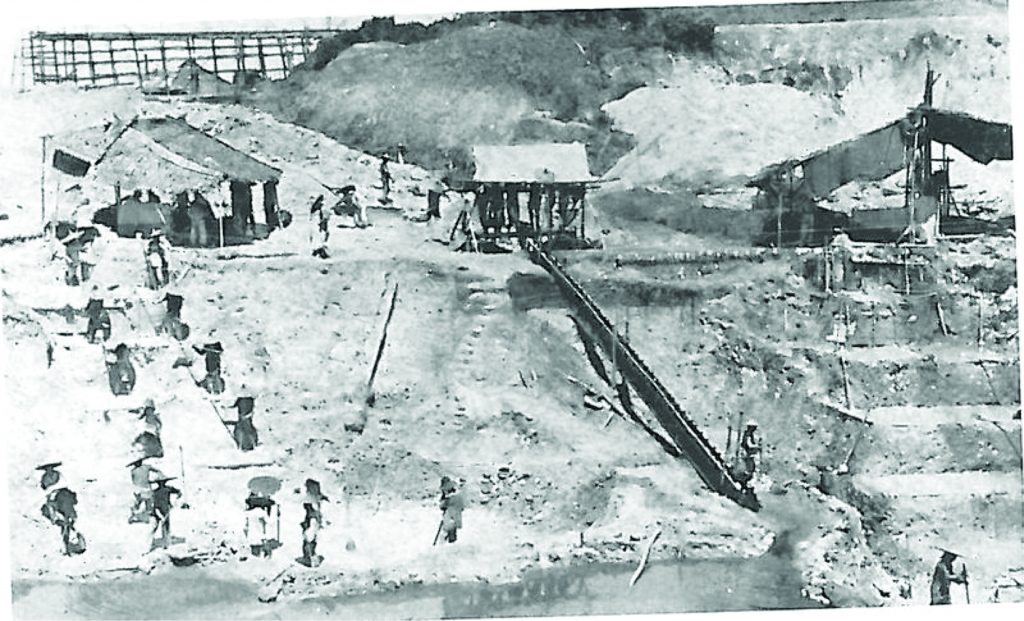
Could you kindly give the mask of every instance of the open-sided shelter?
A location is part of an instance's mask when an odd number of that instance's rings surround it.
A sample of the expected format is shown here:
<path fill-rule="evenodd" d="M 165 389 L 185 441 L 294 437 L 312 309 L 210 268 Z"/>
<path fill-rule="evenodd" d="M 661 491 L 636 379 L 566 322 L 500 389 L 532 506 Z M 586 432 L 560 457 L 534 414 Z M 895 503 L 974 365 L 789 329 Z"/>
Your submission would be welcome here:
<path fill-rule="evenodd" d="M 526 236 L 545 239 L 581 242 L 585 240 L 586 189 L 598 180 L 590 174 L 585 146 L 579 142 L 506 146 L 477 146 L 473 148 L 475 171 L 469 187 L 475 194 L 474 206 L 480 222 L 482 240 Z"/>
<path fill-rule="evenodd" d="M 182 119 L 165 117 L 134 120 L 119 127 L 96 128 L 54 137 L 54 167 L 66 173 L 81 177 L 90 176 L 94 181 L 114 188 L 117 230 L 123 236 L 147 235 L 157 228 L 163 229 L 174 242 L 179 244 L 208 245 L 218 238 L 221 244 L 245 242 L 269 232 L 278 226 L 277 185 L 282 172 L 189 125 Z"/>

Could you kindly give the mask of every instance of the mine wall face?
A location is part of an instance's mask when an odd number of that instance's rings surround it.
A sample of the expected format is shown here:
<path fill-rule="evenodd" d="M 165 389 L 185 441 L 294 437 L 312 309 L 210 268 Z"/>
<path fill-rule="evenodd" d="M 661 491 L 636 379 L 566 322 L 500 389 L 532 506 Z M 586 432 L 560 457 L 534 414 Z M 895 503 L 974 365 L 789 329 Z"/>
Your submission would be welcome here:
<path fill-rule="evenodd" d="M 863 521 L 863 536 L 882 568 L 896 583 L 925 594 L 937 539 L 951 538 L 985 558 L 997 559 L 993 566 L 976 568 L 978 588 L 991 596 L 995 577 L 1010 566 L 1004 550 L 1022 551 L 1020 426 L 1011 416 L 1020 408 L 1019 361 L 1013 332 L 1016 307 L 1000 301 L 1001 289 L 979 281 L 978 292 L 963 282 L 954 287 L 935 286 L 935 295 L 888 295 L 883 302 L 865 303 L 854 295 L 826 296 L 808 284 L 797 286 L 758 276 L 759 265 L 743 276 L 724 267 L 703 274 L 694 268 L 682 276 L 660 266 L 629 272 L 651 280 L 616 289 L 616 276 L 589 281 L 606 314 L 613 318 L 701 430 L 724 453 L 744 420 L 757 419 L 765 443 L 763 469 L 775 485 L 799 480 L 851 506 Z M 838 324 L 855 325 L 844 348 L 829 340 Z M 720 288 L 715 280 L 724 273 L 735 280 L 731 288 Z M 672 289 L 688 291 L 686 295 L 665 296 Z M 580 264 L 576 271 L 590 274 L 589 268 Z"/>

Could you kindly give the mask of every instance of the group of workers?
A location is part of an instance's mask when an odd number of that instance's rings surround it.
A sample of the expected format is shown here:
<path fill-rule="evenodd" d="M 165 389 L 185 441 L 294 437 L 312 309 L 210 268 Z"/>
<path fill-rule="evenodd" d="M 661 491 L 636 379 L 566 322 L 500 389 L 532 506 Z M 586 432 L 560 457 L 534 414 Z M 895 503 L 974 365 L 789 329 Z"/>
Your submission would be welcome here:
<path fill-rule="evenodd" d="M 172 544 L 171 519 L 174 497 L 182 497 L 182 491 L 170 484 L 176 477 L 164 475 L 152 462 L 164 457 L 161 419 L 153 399 L 146 399 L 142 407 L 128 410 L 138 416 L 143 427 L 131 444 L 137 457 L 128 463 L 134 496 L 128 519 L 129 523 L 153 523 L 152 549 Z M 76 528 L 78 495 L 65 486 L 60 486 L 60 461 L 38 467 L 43 471 L 41 486 L 47 495 L 42 509 L 43 517 L 60 528 L 64 555 L 85 553 L 85 538 Z M 252 491 L 244 503 L 247 516 L 245 533 L 250 542 L 253 555 L 269 557 L 279 542 L 280 508 L 269 494 Z M 319 481 L 308 479 L 303 503 L 301 563 L 315 568 L 324 559 L 317 551 L 317 538 L 323 522 L 322 503 L 329 499 L 321 492 Z M 131 395 L 137 382 L 130 347 L 124 342 L 106 350 L 106 365 L 111 392 L 116 396 Z M 163 290 L 170 282 L 169 245 L 160 231 L 154 231 L 144 247 L 147 286 L 156 290 Z M 255 397 L 242 395 L 232 405 L 237 411 L 237 421 L 223 421 L 241 451 L 252 451 L 259 443 L 259 436 L 254 423 Z M 66 251 L 66 284 L 77 287 L 90 279 L 94 263 L 83 268 L 82 244 L 95 242 L 99 232 L 91 239 L 79 230 L 64 230 L 62 238 Z M 87 319 L 85 335 L 90 344 L 109 342 L 112 335 L 110 311 L 125 308 L 107 304 L 95 285 L 84 312 Z M 440 506 L 443 517 L 437 534 L 446 542 L 455 542 L 464 505 L 454 483 L 447 476 L 442 480 Z M 222 369 L 223 345 L 219 342 L 209 342 L 192 348 L 204 358 L 205 375 L 195 383 L 213 396 L 225 391 Z M 184 342 L 192 330 L 181 320 L 184 296 L 167 291 L 160 300 L 166 304 L 164 315 L 154 326 L 156 332 Z M 365 211 L 356 199 L 354 185 L 339 189 L 340 199 L 331 209 L 335 214 L 351 216 L 358 227 L 369 226 Z M 385 195 L 390 191 L 390 174 L 384 159 L 381 169 Z M 269 527 L 273 511 L 278 521 L 277 536 L 271 536 Z M 327 226 L 320 225 L 326 242 Z"/>

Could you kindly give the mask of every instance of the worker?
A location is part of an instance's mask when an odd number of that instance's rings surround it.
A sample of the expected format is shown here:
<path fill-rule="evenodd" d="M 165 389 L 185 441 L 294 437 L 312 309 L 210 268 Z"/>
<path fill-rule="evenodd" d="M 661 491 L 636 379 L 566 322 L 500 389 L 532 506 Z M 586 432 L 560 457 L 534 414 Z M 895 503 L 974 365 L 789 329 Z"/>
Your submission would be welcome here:
<path fill-rule="evenodd" d="M 440 484 L 441 495 L 440 500 L 440 508 L 442 512 L 441 526 L 440 530 L 444 537 L 444 541 L 448 543 L 456 543 L 458 530 L 462 525 L 462 515 L 464 508 L 464 502 L 454 482 L 448 476 L 442 476 Z"/>
<path fill-rule="evenodd" d="M 152 289 L 158 289 L 169 283 L 169 246 L 161 229 L 155 229 L 151 234 L 150 238 L 146 245 L 145 251 L 148 279 L 148 286 Z"/>
<path fill-rule="evenodd" d="M 381 162 L 379 167 L 379 171 L 382 188 L 382 203 L 386 204 L 391 202 L 390 196 L 391 186 L 393 180 L 389 168 L 389 163 L 390 159 L 387 153 L 381 155 Z"/>
<path fill-rule="evenodd" d="M 166 306 L 165 313 L 160 323 L 157 327 L 157 332 L 161 334 L 168 334 L 180 341 L 186 340 L 189 336 L 190 330 L 189 326 L 181 320 L 181 311 L 184 297 L 171 293 L 167 293 L 161 300 L 166 302 Z"/>
<path fill-rule="evenodd" d="M 311 206 L 310 213 L 311 218 L 318 217 L 317 230 L 312 255 L 319 258 L 324 259 L 330 258 L 327 249 L 329 237 L 330 213 L 324 207 L 324 195 L 318 195 Z"/>
<path fill-rule="evenodd" d="M 847 234 L 839 227 L 833 228 L 833 235 L 829 245 L 829 249 L 831 258 L 831 267 L 832 277 L 829 283 L 830 291 L 841 291 L 845 289 L 851 259 L 850 252 L 852 246 L 852 242 Z"/>
<path fill-rule="evenodd" d="M 300 525 L 302 529 L 303 536 L 302 555 L 299 562 L 306 566 L 313 567 L 319 566 L 323 559 L 316 551 L 318 534 L 322 524 L 322 517 L 321 506 L 323 501 L 329 500 L 321 491 L 319 482 L 313 479 L 307 479 L 305 483 L 306 493 L 303 504 L 305 515 Z"/>
<path fill-rule="evenodd" d="M 967 589 L 968 579 L 966 565 L 961 570 L 960 574 L 955 574 L 953 570 L 953 561 L 960 555 L 941 548 L 942 554 L 933 572 L 930 589 L 931 597 L 931 605 L 951 605 L 950 588 L 950 583 L 963 584 Z"/>
<path fill-rule="evenodd" d="M 170 519 L 172 507 L 172 496 L 182 496 L 179 489 L 166 484 L 177 477 L 159 477 L 152 482 L 157 486 L 153 491 L 153 513 L 156 523 L 152 532 L 153 537 L 152 550 L 157 547 L 156 532 L 160 531 L 160 546 L 164 548 L 168 547 L 171 537 L 171 526 Z"/>
<path fill-rule="evenodd" d="M 221 375 L 221 358 L 224 350 L 220 342 L 212 342 L 199 347 L 192 346 L 196 352 L 203 355 L 205 364 L 206 374 L 204 378 L 199 382 L 199 386 L 203 387 L 209 394 L 221 394 L 225 388 L 224 381 Z"/>
<path fill-rule="evenodd" d="M 65 283 L 69 286 L 79 286 L 81 282 L 80 274 L 81 272 L 81 252 L 84 246 L 81 232 L 68 228 L 66 235 L 57 238 L 63 243 L 65 266 Z"/>
<path fill-rule="evenodd" d="M 270 534 L 272 526 L 277 526 L 280 516 L 279 509 L 273 499 L 267 496 L 251 491 L 245 502 L 246 510 L 245 536 L 249 542 L 252 555 L 256 557 L 270 557 L 272 552 L 279 544 L 277 537 Z M 276 520 L 272 512 L 277 509 Z"/>
<path fill-rule="evenodd" d="M 89 281 L 96 265 L 97 265 L 103 254 L 103 242 L 98 229 L 92 223 L 88 218 L 82 218 L 76 228 L 81 235 L 81 239 L 82 247 L 79 254 L 79 258 L 81 267 L 81 282 L 84 283 Z"/>
<path fill-rule="evenodd" d="M 87 318 L 86 337 L 89 342 L 95 344 L 101 340 L 105 341 L 109 339 L 111 335 L 111 319 L 98 288 L 94 286 L 92 290 L 91 296 L 85 307 L 85 313 Z"/>
<path fill-rule="evenodd" d="M 134 493 L 134 500 L 129 519 L 129 523 L 148 522 L 153 512 L 153 500 L 152 479 L 165 476 L 157 469 L 146 462 L 150 457 L 143 456 L 129 463 L 127 467 L 131 468 L 131 476 Z"/>
<path fill-rule="evenodd" d="M 243 451 L 251 451 L 259 444 L 258 434 L 253 422 L 254 398 L 250 396 L 244 396 L 236 399 L 232 407 L 238 408 L 238 420 L 230 424 L 234 424 L 233 437 L 239 449 Z"/>
<path fill-rule="evenodd" d="M 42 515 L 49 521 L 60 528 L 63 546 L 63 554 L 67 556 L 82 554 L 85 550 L 85 541 L 83 536 L 77 532 L 75 525 L 77 518 L 77 494 L 65 486 L 59 486 L 61 475 L 57 469 L 61 466 L 61 462 L 52 462 L 36 467 L 43 472 L 40 483 L 41 489 L 46 493 L 44 503 L 41 508 Z"/>
<path fill-rule="evenodd" d="M 405 164 L 406 160 L 407 150 L 406 146 L 402 143 L 398 143 L 396 147 L 397 159 L 397 164 L 401 165 Z"/>
<path fill-rule="evenodd" d="M 208 222 L 212 221 L 212 211 L 209 202 L 198 192 L 189 192 L 187 211 L 187 215 L 189 222 L 189 242 L 192 247 L 209 247 Z"/>
<path fill-rule="evenodd" d="M 144 457 L 149 458 L 160 458 L 164 456 L 164 452 L 162 446 L 162 442 L 159 435 L 147 430 L 136 436 L 132 443 L 132 449 L 137 452 L 141 452 Z"/>
<path fill-rule="evenodd" d="M 160 416 L 156 411 L 153 399 L 147 398 L 144 402 L 143 407 L 130 410 L 133 413 L 138 414 L 139 419 L 143 421 L 145 431 L 149 432 L 158 437 L 159 437 L 162 429 L 162 422 Z"/>
<path fill-rule="evenodd" d="M 366 213 L 366 209 L 358 200 L 355 193 L 357 188 L 353 185 L 347 185 L 334 192 L 341 197 L 332 208 L 336 215 L 346 215 L 352 217 L 354 226 L 361 228 L 365 228 L 370 226 Z"/>
<path fill-rule="evenodd" d="M 748 481 L 754 477 L 758 469 L 762 448 L 761 440 L 757 434 L 758 426 L 757 421 L 749 420 L 746 425 L 740 440 L 740 447 L 745 477 Z"/>
<path fill-rule="evenodd" d="M 117 396 L 128 395 L 133 391 L 136 380 L 136 374 L 130 359 L 130 351 L 127 345 L 120 343 L 112 350 L 108 350 L 106 362 L 109 384 L 113 394 Z"/>

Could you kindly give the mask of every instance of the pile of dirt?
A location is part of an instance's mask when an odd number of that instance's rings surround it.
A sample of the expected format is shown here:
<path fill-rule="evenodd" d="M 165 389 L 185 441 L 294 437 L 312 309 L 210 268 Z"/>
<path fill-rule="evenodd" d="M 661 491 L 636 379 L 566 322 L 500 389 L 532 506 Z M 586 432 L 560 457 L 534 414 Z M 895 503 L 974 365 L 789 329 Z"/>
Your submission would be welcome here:
<path fill-rule="evenodd" d="M 770 164 L 806 155 L 831 144 L 854 137 L 903 116 L 907 108 L 921 102 L 926 65 L 930 63 L 940 77 L 935 89 L 935 105 L 998 121 L 1009 121 L 1009 58 L 1005 44 L 1007 23 L 1002 16 L 885 20 L 816 24 L 729 26 L 719 28 L 715 62 L 678 59 L 672 74 L 661 85 L 641 88 L 605 106 L 616 127 L 633 135 L 638 145 L 606 175 L 625 186 L 730 186 Z M 952 153 L 956 160 L 953 175 L 970 186 L 966 199 L 980 203 L 993 198 L 1004 211 L 1010 197 L 1009 167 L 999 163 L 985 167 Z M 902 182 L 898 175 L 887 181 L 887 188 Z M 859 192 L 860 184 L 851 184 L 851 192 Z M 786 77 L 796 77 L 788 87 Z"/>

